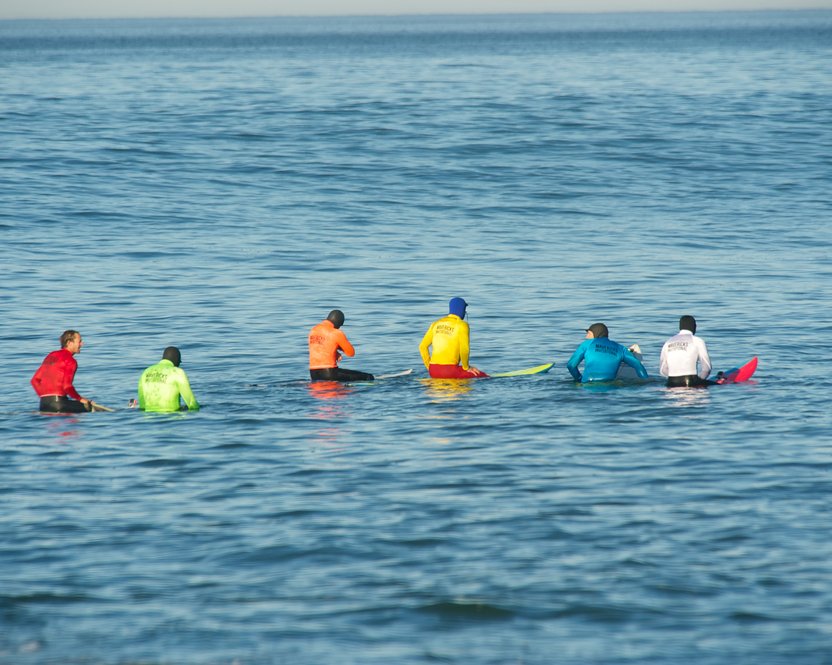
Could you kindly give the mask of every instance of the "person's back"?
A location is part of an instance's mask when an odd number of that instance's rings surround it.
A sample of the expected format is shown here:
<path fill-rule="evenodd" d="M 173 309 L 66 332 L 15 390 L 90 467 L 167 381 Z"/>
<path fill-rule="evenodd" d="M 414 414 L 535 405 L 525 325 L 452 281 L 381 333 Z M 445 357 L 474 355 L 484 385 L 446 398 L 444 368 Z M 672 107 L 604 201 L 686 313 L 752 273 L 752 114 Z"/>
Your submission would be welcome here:
<path fill-rule="evenodd" d="M 326 319 L 312 328 L 308 337 L 310 378 L 314 381 L 374 381 L 374 375 L 356 370 L 342 368 L 338 366 L 342 353 L 349 357 L 355 357 L 355 349 L 341 329 L 345 321 L 345 315 L 341 310 L 335 309 L 330 311 Z"/>
<path fill-rule="evenodd" d="M 419 349 L 422 360 L 432 378 L 453 379 L 484 378 L 488 375 L 477 368 L 469 365 L 470 345 L 470 332 L 468 323 L 464 321 L 467 305 L 464 299 L 455 296 L 449 302 L 449 314 L 433 322 L 421 340 Z"/>
<path fill-rule="evenodd" d="M 327 318 L 312 328 L 308 336 L 309 356 L 309 370 L 331 369 L 338 366 L 339 357 L 342 351 L 349 357 L 354 357 L 355 351 L 345 334 L 336 323 L 340 320 L 336 314 L 329 313 L 332 318 Z"/>
<path fill-rule="evenodd" d="M 638 378 L 648 378 L 648 374 L 642 363 L 637 359 L 629 349 L 608 338 L 608 331 L 604 324 L 598 323 L 591 326 L 587 330 L 588 338 L 581 343 L 567 363 L 567 368 L 575 380 L 583 382 L 596 381 L 608 381 L 616 379 L 619 367 L 624 363 L 636 370 Z M 579 364 L 584 361 L 584 369 L 582 373 L 578 369 Z"/>
<path fill-rule="evenodd" d="M 164 353 L 163 359 L 158 363 L 149 367 L 142 373 L 138 384 L 139 408 L 146 411 L 159 412 L 174 412 L 180 410 L 180 397 L 189 410 L 199 410 L 199 405 L 192 392 L 188 378 L 184 370 L 179 367 L 181 357 L 176 347 L 168 347 Z"/>
<path fill-rule="evenodd" d="M 430 346 L 429 364 L 456 365 L 460 363 L 463 354 L 467 356 L 469 352 L 469 339 L 470 333 L 468 323 L 457 316 L 449 314 L 437 320 L 431 325 L 429 334 Z"/>
<path fill-rule="evenodd" d="M 712 369 L 705 341 L 695 335 L 696 329 L 696 322 L 693 316 L 685 315 L 680 318 L 680 329 L 678 333 L 667 340 L 662 347 L 660 359 L 660 373 L 667 378 L 669 387 L 708 385 L 707 379 Z"/>

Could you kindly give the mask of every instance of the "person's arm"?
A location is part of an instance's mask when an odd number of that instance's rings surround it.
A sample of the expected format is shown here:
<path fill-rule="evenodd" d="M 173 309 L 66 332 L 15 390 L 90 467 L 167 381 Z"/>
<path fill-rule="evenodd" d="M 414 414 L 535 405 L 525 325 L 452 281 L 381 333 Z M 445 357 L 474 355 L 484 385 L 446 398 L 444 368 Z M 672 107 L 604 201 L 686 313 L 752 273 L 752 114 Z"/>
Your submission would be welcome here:
<path fill-rule="evenodd" d="M 468 324 L 464 321 L 460 321 L 459 324 L 458 336 L 460 364 L 464 370 L 469 370 L 470 341 L 470 330 Z"/>
<path fill-rule="evenodd" d="M 140 409 L 144 409 L 146 401 L 144 390 L 144 377 L 145 373 L 143 372 L 139 379 L 137 393 L 138 391 L 138 403 Z"/>
<path fill-rule="evenodd" d="M 662 348 L 660 356 L 660 368 L 659 370 L 661 375 L 666 377 L 669 376 L 668 360 L 667 355 L 667 344 L 665 343 Z"/>
<path fill-rule="evenodd" d="M 76 361 L 70 357 L 70 360 L 65 364 L 62 382 L 62 387 L 66 395 L 85 404 L 89 402 L 89 400 L 81 396 L 74 387 L 73 382 L 78 366 Z"/>
<path fill-rule="evenodd" d="M 184 370 L 179 369 L 177 373 L 177 386 L 179 390 L 180 396 L 185 403 L 189 410 L 199 410 L 200 407 L 191 389 L 187 375 Z"/>
<path fill-rule="evenodd" d="M 420 342 L 419 349 L 422 360 L 426 368 L 429 368 L 430 360 L 430 356 L 429 349 L 432 343 L 433 337 L 434 325 L 432 324 L 427 331 Z"/>
<path fill-rule="evenodd" d="M 704 341 L 700 338 L 695 338 L 699 349 L 699 359 L 700 367 L 698 375 L 702 380 L 707 379 L 712 369 L 710 358 Z"/>
<path fill-rule="evenodd" d="M 634 355 L 630 350 L 625 348 L 622 359 L 624 363 L 636 370 L 638 377 L 643 379 L 648 378 L 648 374 L 642 362 L 637 358 Z"/>
<path fill-rule="evenodd" d="M 582 376 L 578 368 L 578 367 L 584 357 L 586 349 L 586 343 L 584 342 L 577 348 L 567 363 L 567 369 L 575 380 L 581 382 Z"/>
<path fill-rule="evenodd" d="M 343 351 L 346 356 L 350 357 L 354 357 L 355 353 L 355 349 L 349 341 L 346 336 L 341 330 L 336 330 L 338 334 L 336 338 L 338 342 L 338 348 Z"/>
<path fill-rule="evenodd" d="M 42 378 L 43 364 L 41 364 L 36 371 L 32 377 L 30 382 L 35 391 L 39 395 L 40 393 L 40 386 Z"/>

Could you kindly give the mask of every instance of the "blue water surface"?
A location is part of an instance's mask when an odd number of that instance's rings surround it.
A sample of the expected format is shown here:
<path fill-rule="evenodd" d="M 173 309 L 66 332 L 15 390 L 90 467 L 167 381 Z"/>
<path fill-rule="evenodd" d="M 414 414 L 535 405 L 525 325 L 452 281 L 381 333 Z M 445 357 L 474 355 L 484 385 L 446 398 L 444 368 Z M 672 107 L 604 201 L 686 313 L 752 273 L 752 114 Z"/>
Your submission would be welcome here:
<path fill-rule="evenodd" d="M 0 664 L 585 664 L 818 665 L 832 663 L 831 428 L 827 338 L 832 329 L 830 187 L 832 173 L 832 12 L 800 12 L 116 21 L 0 21 L 0 237 L 3 362 L 0 378 Z M 420 361 L 418 341 L 454 295 L 468 299 L 473 364 L 492 373 L 556 361 L 548 375 L 469 382 L 430 381 Z M 660 347 L 686 312 L 696 316 L 717 370 L 760 357 L 753 382 L 707 390 L 667 390 L 657 376 Z M 75 416 L 40 416 L 28 379 L 67 327 L 85 336 L 75 387 L 117 412 Z M 615 341 L 640 344 L 652 381 L 581 388 L 571 381 L 564 363 L 595 321 L 606 322 Z M 414 367 L 413 375 L 366 385 L 312 385 L 307 381 L 306 334 L 335 306 L 358 353 L 343 366 L 382 374 Z M 175 343 L 203 409 L 197 413 L 149 415 L 128 408 L 140 372 Z"/>

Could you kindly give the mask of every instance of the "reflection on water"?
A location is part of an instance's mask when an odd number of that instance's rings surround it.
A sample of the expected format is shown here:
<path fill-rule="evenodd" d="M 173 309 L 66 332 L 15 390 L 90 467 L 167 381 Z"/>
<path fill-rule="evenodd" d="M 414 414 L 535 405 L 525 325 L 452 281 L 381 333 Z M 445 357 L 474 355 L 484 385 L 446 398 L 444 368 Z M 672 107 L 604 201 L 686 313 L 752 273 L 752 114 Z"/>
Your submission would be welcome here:
<path fill-rule="evenodd" d="M 354 392 L 353 386 L 336 381 L 311 381 L 308 383 L 309 395 L 319 400 L 337 400 L 345 397 Z"/>
<path fill-rule="evenodd" d="M 438 379 L 426 378 L 419 381 L 425 386 L 427 395 L 434 400 L 447 401 L 455 400 L 472 390 L 472 382 L 478 379 Z"/>
<path fill-rule="evenodd" d="M 710 394 L 708 388 L 684 387 L 677 387 L 675 388 L 667 388 L 664 392 L 664 399 L 669 402 L 672 406 L 683 407 L 699 406 L 706 404 L 710 401 Z"/>
<path fill-rule="evenodd" d="M 335 381 L 311 381 L 307 384 L 310 396 L 317 400 L 312 415 L 313 419 L 323 421 L 322 426 L 314 432 L 316 441 L 329 447 L 338 442 L 343 433 L 342 423 L 345 417 L 345 412 L 342 400 L 355 391 L 355 387 Z"/>
<path fill-rule="evenodd" d="M 43 416 L 49 419 L 47 427 L 47 431 L 50 436 L 59 438 L 70 439 L 78 438 L 81 434 L 78 430 L 79 420 L 79 416 L 74 414 L 44 413 L 39 411 L 39 415 Z"/>

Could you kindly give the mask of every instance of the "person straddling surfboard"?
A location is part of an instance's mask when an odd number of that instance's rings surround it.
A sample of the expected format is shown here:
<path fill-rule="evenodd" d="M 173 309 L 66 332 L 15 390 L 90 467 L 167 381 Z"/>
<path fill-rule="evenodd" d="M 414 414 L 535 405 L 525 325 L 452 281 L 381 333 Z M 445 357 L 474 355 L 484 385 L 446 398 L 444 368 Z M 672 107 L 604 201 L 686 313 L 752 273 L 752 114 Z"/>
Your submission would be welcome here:
<path fill-rule="evenodd" d="M 79 413 L 93 411 L 93 402 L 79 394 L 73 384 L 78 365 L 73 355 L 80 353 L 83 343 L 80 333 L 74 330 L 65 330 L 60 337 L 61 348 L 48 354 L 31 379 L 31 384 L 40 398 L 39 411 L 53 413 Z"/>
<path fill-rule="evenodd" d="M 580 344 L 567 363 L 567 368 L 575 380 L 579 382 L 610 381 L 615 379 L 620 365 L 623 363 L 635 369 L 638 378 L 648 378 L 648 374 L 642 363 L 633 354 L 629 349 L 609 339 L 607 326 L 603 323 L 593 323 L 586 331 L 586 339 Z M 578 368 L 582 360 L 584 364 L 584 370 L 582 374 Z"/>
<path fill-rule="evenodd" d="M 188 410 L 199 410 L 200 406 L 193 394 L 186 372 L 180 367 L 181 361 L 181 354 L 179 349 L 173 345 L 164 349 L 162 360 L 144 370 L 140 377 L 138 384 L 138 405 L 141 410 L 152 412 L 160 412 L 167 413 L 182 410 L 180 397 Z"/>
<path fill-rule="evenodd" d="M 468 323 L 464 321 L 468 304 L 463 298 L 455 297 L 449 301 L 449 314 L 433 322 L 424 336 L 419 346 L 420 354 L 431 378 L 454 379 L 485 378 L 487 374 L 469 364 L 470 344 L 470 332 Z"/>
<path fill-rule="evenodd" d="M 699 387 L 709 385 L 713 382 L 707 380 L 712 368 L 706 345 L 703 339 L 695 335 L 696 329 L 696 321 L 694 317 L 689 315 L 683 315 L 679 321 L 679 332 L 665 342 L 662 348 L 660 358 L 660 373 L 667 378 L 667 387 Z"/>
<path fill-rule="evenodd" d="M 344 382 L 355 381 L 371 381 L 375 378 L 372 374 L 338 367 L 338 363 L 342 357 L 342 353 L 349 357 L 354 357 L 356 351 L 341 328 L 345 320 L 344 312 L 335 308 L 328 315 L 326 319 L 312 328 L 308 336 L 309 348 L 309 358 L 310 376 L 312 380 L 340 381 Z"/>

